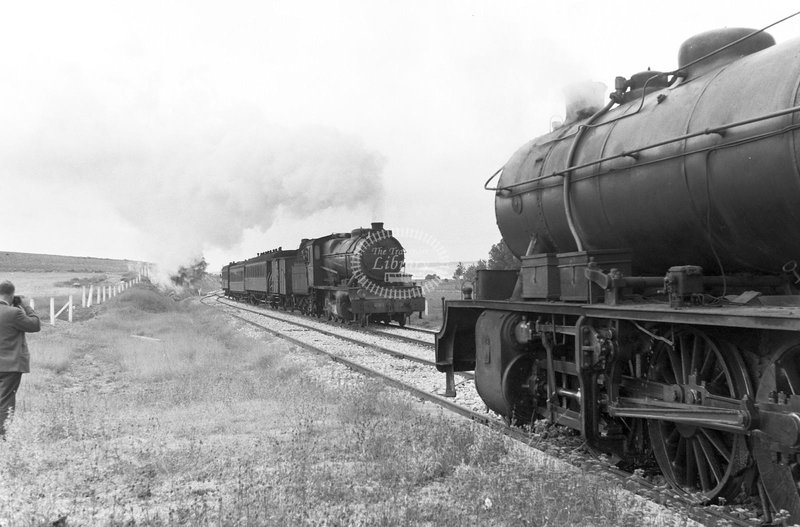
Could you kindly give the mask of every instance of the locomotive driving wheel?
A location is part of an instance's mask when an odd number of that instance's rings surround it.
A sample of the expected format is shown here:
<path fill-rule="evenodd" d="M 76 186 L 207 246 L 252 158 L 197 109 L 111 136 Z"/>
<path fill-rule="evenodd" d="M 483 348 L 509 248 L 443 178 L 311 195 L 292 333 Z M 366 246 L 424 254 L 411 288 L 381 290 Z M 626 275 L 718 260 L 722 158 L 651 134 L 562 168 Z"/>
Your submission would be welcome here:
<path fill-rule="evenodd" d="M 758 434 L 754 434 L 753 445 L 753 452 L 759 471 L 761 483 L 774 511 L 786 510 L 794 523 L 800 516 L 800 465 L 797 454 L 780 453 Z M 775 402 L 778 397 L 789 402 L 794 398 L 800 396 L 800 343 L 778 354 L 762 373 L 756 397 L 757 403 L 766 403 Z"/>
<path fill-rule="evenodd" d="M 751 470 L 747 440 L 745 435 L 698 426 L 651 419 L 648 426 L 653 452 L 664 477 L 675 487 L 693 493 L 699 493 L 702 500 L 709 501 L 721 497 L 729 500 L 737 495 Z M 647 376 L 650 380 L 677 386 L 687 394 L 693 387 L 704 384 L 710 394 L 739 399 L 746 395 L 752 397 L 751 388 L 745 365 L 739 352 L 733 345 L 712 337 L 699 329 L 689 328 L 671 332 L 668 336 L 673 345 L 657 340 Z"/>

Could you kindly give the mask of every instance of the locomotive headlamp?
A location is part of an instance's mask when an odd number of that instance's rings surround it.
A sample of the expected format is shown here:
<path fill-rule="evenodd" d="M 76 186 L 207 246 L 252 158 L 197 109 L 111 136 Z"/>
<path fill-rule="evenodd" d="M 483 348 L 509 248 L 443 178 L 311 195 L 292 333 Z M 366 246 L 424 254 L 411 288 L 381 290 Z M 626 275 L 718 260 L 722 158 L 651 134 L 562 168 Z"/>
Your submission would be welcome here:
<path fill-rule="evenodd" d="M 365 289 L 361 288 L 359 288 L 356 293 L 359 298 L 364 299 L 367 295 L 367 293 Z"/>

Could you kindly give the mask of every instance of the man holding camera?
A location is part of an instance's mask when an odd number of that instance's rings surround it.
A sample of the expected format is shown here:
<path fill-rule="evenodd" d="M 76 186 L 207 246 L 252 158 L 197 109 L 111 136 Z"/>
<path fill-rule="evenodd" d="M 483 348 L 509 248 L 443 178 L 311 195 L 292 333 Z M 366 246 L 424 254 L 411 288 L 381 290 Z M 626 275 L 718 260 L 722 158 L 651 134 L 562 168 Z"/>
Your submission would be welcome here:
<path fill-rule="evenodd" d="M 20 297 L 14 295 L 16 287 L 9 281 L 2 281 L 0 285 L 0 438 L 5 438 L 5 422 L 15 406 L 15 396 L 20 383 L 22 374 L 30 371 L 29 363 L 30 357 L 25 336 L 25 332 L 38 332 L 40 328 L 40 319 L 33 309 L 22 304 Z"/>

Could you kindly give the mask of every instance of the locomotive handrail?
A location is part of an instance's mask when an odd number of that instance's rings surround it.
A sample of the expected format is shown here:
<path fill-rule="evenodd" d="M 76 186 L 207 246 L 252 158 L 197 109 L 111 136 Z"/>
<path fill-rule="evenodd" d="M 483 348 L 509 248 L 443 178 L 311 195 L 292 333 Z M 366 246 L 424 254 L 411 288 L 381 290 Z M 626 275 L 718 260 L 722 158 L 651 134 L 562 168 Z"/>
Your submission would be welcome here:
<path fill-rule="evenodd" d="M 637 160 L 637 154 L 642 151 L 660 146 L 702 135 L 708 135 L 739 126 L 795 112 L 800 110 L 800 105 L 788 109 L 763 116 L 682 136 L 590 162 L 582 165 L 572 166 L 560 171 L 547 175 L 506 186 L 489 188 L 488 184 L 505 168 L 503 166 L 489 178 L 484 185 L 484 190 L 497 191 L 506 191 L 542 179 L 567 175 L 574 170 L 585 168 L 623 157 L 631 157 Z M 636 111 L 602 123 L 594 124 L 591 121 L 597 118 L 596 114 L 589 118 L 589 122 L 581 125 L 574 133 L 555 139 L 554 142 L 572 138 L 577 142 L 584 128 L 593 128 L 607 125 L 637 114 L 643 106 L 646 93 L 646 87 L 649 82 L 660 75 L 682 76 L 686 67 L 696 64 L 762 32 L 774 26 L 800 14 L 798 11 L 766 26 L 754 31 L 691 62 L 676 70 L 655 75 L 646 80 L 639 107 Z M 606 108 L 597 113 L 601 114 L 608 110 Z M 575 232 L 570 225 L 574 238 Z"/>
<path fill-rule="evenodd" d="M 638 108 L 634 111 L 601 123 L 595 124 L 593 122 L 596 118 L 608 111 L 612 105 L 620 100 L 618 97 L 614 97 L 617 92 L 612 92 L 611 99 L 607 106 L 600 110 L 595 114 L 588 118 L 586 123 L 580 124 L 574 132 L 539 144 L 542 145 L 569 139 L 573 139 L 573 146 L 570 147 L 570 163 L 574 153 L 574 145 L 585 132 L 586 128 L 598 128 L 602 126 L 606 126 L 636 115 L 640 112 L 644 105 L 645 98 L 647 94 L 646 87 L 653 79 L 673 73 L 658 73 L 647 79 L 643 86 L 642 93 Z M 496 187 L 488 188 L 488 184 L 506 167 L 504 166 L 489 178 L 484 185 L 484 189 L 493 191 L 504 190 L 512 187 Z M 579 167 L 573 167 L 566 170 L 569 171 Z M 582 244 L 578 243 L 579 247 Z"/>
<path fill-rule="evenodd" d="M 750 124 L 793 113 L 800 112 L 800 105 L 760 116 L 720 126 L 707 128 L 697 132 L 686 134 L 648 145 L 609 156 L 554 172 L 540 177 L 523 181 L 506 186 L 487 189 L 498 191 L 508 191 L 534 182 L 557 177 L 561 177 L 575 170 L 591 167 L 616 159 L 627 157 L 634 157 L 641 152 L 651 149 L 700 136 L 715 134 L 723 135 L 726 130 Z M 684 152 L 682 157 L 695 152 Z"/>
<path fill-rule="evenodd" d="M 647 94 L 646 87 L 654 79 L 661 76 L 668 75 L 670 73 L 658 73 L 647 79 L 644 84 L 638 108 L 634 111 L 601 123 L 595 124 L 592 121 L 596 119 L 599 115 L 607 112 L 613 104 L 620 99 L 613 97 L 617 92 L 612 92 L 611 96 L 612 100 L 607 106 L 594 115 L 589 118 L 588 122 L 580 124 L 574 132 L 540 143 L 542 145 L 563 141 L 574 138 L 573 145 L 583 134 L 587 128 L 597 128 L 615 123 L 619 121 L 636 115 L 640 112 L 644 105 L 644 101 Z M 504 189 L 504 187 L 495 187 L 489 188 L 488 185 L 505 167 L 504 165 L 488 179 L 484 185 L 484 189 L 494 191 Z"/>
<path fill-rule="evenodd" d="M 505 167 L 505 165 L 504 165 L 499 169 L 485 182 L 484 187 L 485 190 L 497 190 L 497 188 L 488 188 L 489 183 L 496 177 L 500 174 L 501 174 Z"/>

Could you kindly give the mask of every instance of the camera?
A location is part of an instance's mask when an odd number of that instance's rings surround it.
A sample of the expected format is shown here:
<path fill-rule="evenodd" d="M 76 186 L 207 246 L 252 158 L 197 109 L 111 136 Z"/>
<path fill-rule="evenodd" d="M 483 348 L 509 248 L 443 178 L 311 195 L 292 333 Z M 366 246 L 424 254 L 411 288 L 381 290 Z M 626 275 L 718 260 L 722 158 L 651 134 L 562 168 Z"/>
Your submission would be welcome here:
<path fill-rule="evenodd" d="M 14 296 L 13 295 L 12 306 L 17 307 L 18 307 L 22 304 L 22 300 L 20 296 Z"/>

